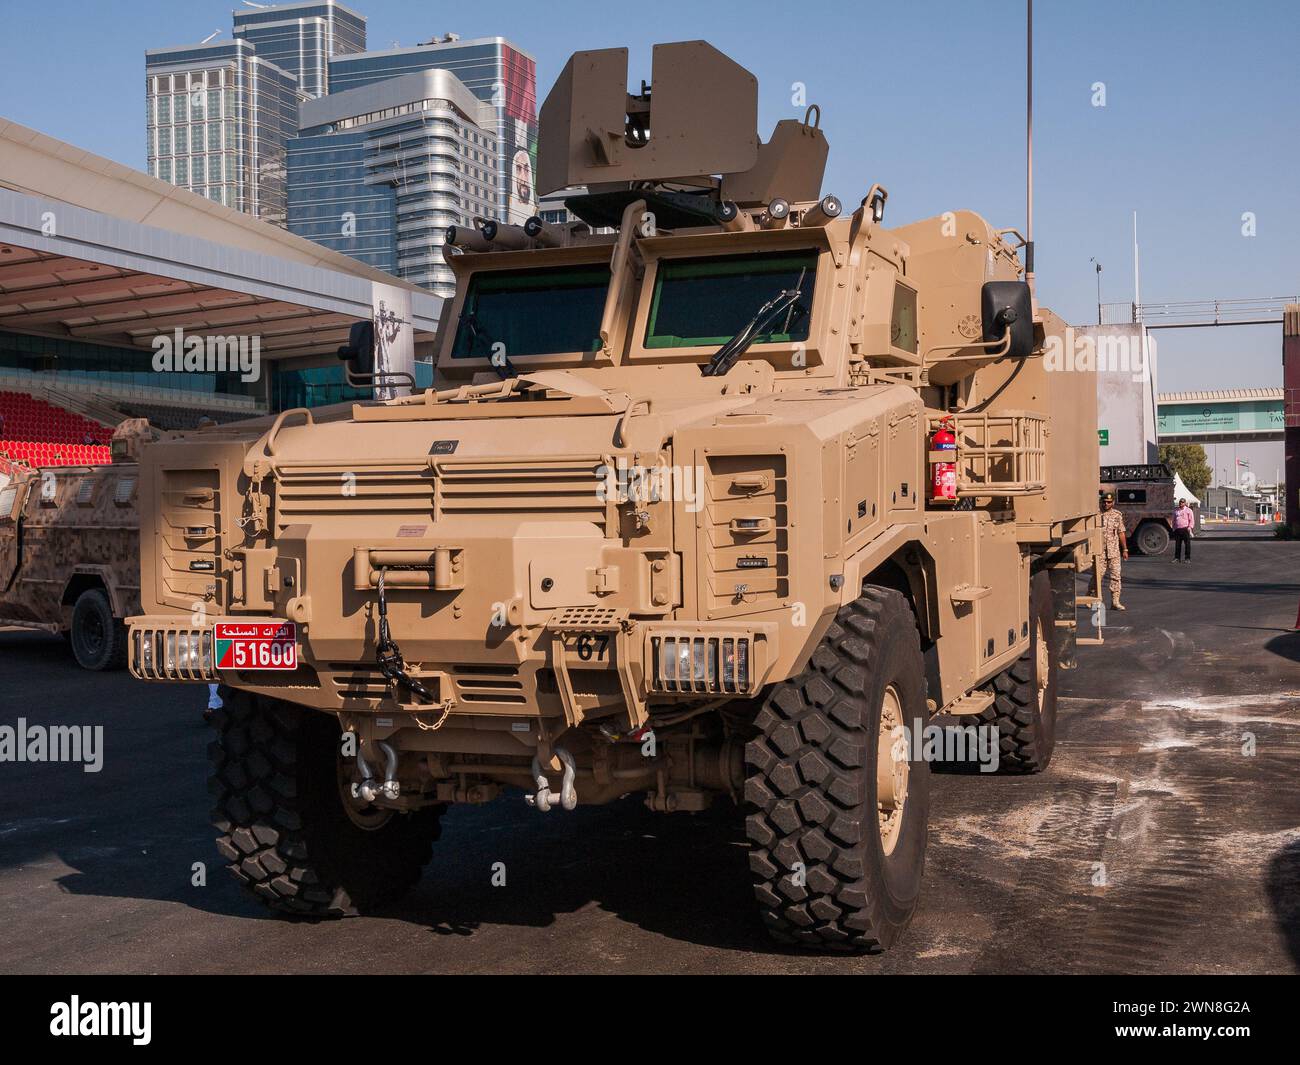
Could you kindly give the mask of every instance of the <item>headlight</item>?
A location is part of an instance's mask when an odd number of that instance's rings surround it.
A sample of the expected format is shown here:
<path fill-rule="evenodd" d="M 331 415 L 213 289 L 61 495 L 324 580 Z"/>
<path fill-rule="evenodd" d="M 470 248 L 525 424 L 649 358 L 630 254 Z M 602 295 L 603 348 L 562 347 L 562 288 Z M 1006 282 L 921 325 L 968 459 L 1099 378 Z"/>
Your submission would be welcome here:
<path fill-rule="evenodd" d="M 652 674 L 651 685 L 653 690 L 675 693 L 723 693 L 746 694 L 750 688 L 750 636 L 733 636 L 666 635 L 651 637 Z"/>
<path fill-rule="evenodd" d="M 749 640 L 738 640 L 726 639 L 722 641 L 723 659 L 723 686 L 725 691 L 747 691 L 749 687 Z"/>
<path fill-rule="evenodd" d="M 155 641 L 154 636 L 151 632 L 144 635 L 143 641 L 139 651 L 139 660 L 146 671 L 153 672 L 155 668 Z M 136 638 L 141 640 L 141 634 L 137 632 Z"/>
<path fill-rule="evenodd" d="M 195 633 L 183 633 L 178 635 L 178 669 L 182 671 L 199 671 L 202 667 L 202 659 L 201 634 Z"/>
<path fill-rule="evenodd" d="M 130 662 L 132 674 L 140 679 L 184 681 L 215 680 L 213 673 L 213 635 L 211 630 L 194 628 L 175 629 L 163 624 L 156 627 L 146 624 L 131 628 Z"/>
<path fill-rule="evenodd" d="M 210 673 L 212 665 L 212 656 L 211 633 L 205 632 L 168 632 L 165 638 L 165 671 L 169 674 L 178 673 Z M 146 655 L 142 660 L 142 664 L 148 665 L 152 656 L 149 652 L 151 641 L 146 641 Z"/>

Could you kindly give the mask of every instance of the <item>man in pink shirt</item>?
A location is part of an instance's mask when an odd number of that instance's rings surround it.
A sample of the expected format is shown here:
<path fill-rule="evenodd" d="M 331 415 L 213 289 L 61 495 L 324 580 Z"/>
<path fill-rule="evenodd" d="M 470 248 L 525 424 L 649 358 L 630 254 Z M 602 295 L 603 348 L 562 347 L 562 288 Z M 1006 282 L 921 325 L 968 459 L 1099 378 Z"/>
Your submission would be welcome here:
<path fill-rule="evenodd" d="M 1191 563 L 1191 535 L 1195 520 L 1194 512 L 1184 499 L 1180 498 L 1177 502 L 1177 506 L 1173 514 L 1173 534 L 1175 542 L 1175 562 Z M 1182 556 L 1186 548 L 1186 558 Z"/>

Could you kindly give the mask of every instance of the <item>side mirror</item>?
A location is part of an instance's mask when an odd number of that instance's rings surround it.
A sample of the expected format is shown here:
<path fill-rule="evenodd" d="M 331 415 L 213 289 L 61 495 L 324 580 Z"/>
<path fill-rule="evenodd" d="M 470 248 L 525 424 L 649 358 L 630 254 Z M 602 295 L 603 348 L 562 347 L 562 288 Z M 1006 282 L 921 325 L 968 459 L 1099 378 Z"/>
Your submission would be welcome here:
<path fill-rule="evenodd" d="M 345 361 L 347 374 L 350 384 L 352 378 L 368 378 L 374 374 L 375 352 L 375 332 L 373 322 L 369 320 L 352 323 L 347 344 L 339 347 L 337 354 L 340 361 Z"/>
<path fill-rule="evenodd" d="M 1002 343 L 1008 329 L 1011 333 L 1010 347 L 1004 358 L 1028 358 L 1034 350 L 1034 332 L 1032 299 L 1028 283 L 1020 281 L 993 281 L 983 284 L 981 295 L 982 339 L 989 343 Z"/>

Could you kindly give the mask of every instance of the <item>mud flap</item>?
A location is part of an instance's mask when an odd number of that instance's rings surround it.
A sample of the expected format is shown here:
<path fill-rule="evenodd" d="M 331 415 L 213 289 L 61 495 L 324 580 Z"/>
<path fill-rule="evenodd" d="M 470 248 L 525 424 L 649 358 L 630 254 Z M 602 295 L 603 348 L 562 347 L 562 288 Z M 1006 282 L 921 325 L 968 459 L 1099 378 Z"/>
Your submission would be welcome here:
<path fill-rule="evenodd" d="M 1076 665 L 1076 650 L 1078 635 L 1077 611 L 1079 607 L 1076 584 L 1076 569 L 1072 559 L 1069 564 L 1051 566 L 1048 571 L 1053 603 L 1053 613 L 1057 636 L 1058 663 L 1060 668 L 1069 669 Z"/>

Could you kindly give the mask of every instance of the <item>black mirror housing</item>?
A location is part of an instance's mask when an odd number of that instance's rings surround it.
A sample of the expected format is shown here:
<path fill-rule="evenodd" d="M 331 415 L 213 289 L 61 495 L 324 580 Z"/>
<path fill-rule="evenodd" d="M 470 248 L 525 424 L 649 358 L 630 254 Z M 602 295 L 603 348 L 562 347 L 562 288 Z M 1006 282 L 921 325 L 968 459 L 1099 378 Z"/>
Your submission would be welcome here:
<path fill-rule="evenodd" d="M 375 359 L 375 333 L 373 321 L 368 320 L 353 323 L 350 328 L 348 343 L 338 348 L 337 354 L 339 359 L 346 362 L 349 374 L 360 377 L 373 374 Z"/>
<path fill-rule="evenodd" d="M 981 297 L 982 339 L 988 343 L 1001 343 L 1009 327 L 1011 332 L 1010 348 L 1005 357 L 1016 358 L 1028 358 L 1034 350 L 1034 331 L 1032 298 L 1028 283 L 1021 281 L 990 281 L 982 286 Z"/>

